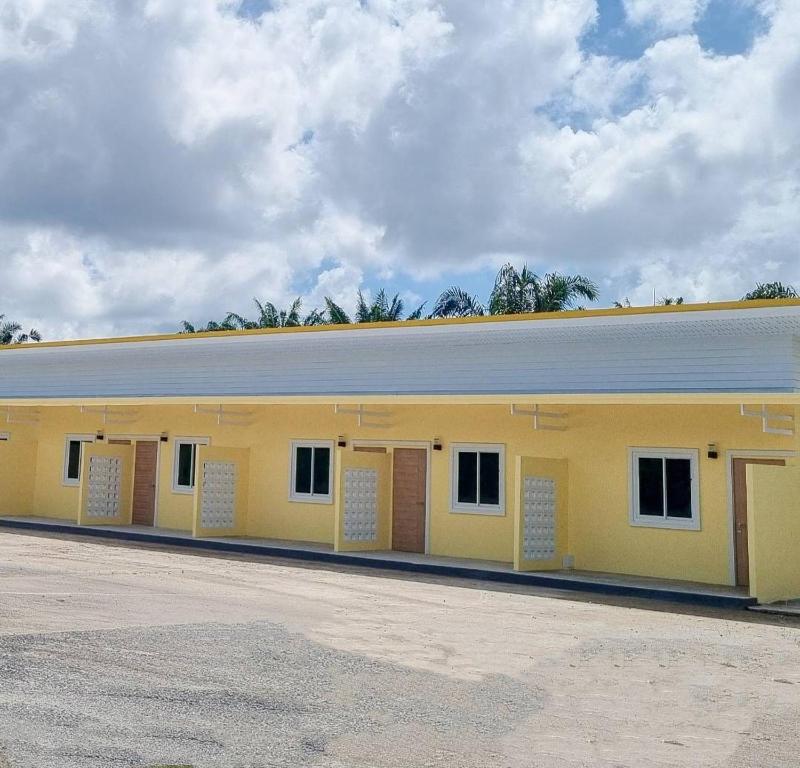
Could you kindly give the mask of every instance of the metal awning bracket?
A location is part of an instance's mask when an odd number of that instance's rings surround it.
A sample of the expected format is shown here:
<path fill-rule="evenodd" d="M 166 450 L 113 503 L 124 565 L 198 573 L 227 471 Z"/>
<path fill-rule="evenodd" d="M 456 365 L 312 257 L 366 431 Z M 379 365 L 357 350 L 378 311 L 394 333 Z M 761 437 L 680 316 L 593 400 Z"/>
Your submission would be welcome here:
<path fill-rule="evenodd" d="M 217 425 L 242 426 L 250 426 L 253 422 L 253 411 L 240 411 L 226 410 L 222 404 L 214 407 L 208 407 L 197 404 L 195 404 L 192 411 L 196 414 L 206 414 L 215 416 L 217 420 Z"/>
<path fill-rule="evenodd" d="M 532 418 L 532 425 L 534 430 L 566 431 L 568 427 L 564 424 L 553 424 L 547 423 L 547 420 L 553 419 L 560 420 L 567 418 L 567 413 L 546 411 L 541 410 L 538 404 L 534 405 L 532 409 L 521 408 L 511 403 L 510 410 L 512 416 L 526 416 Z"/>
<path fill-rule="evenodd" d="M 357 426 L 365 428 L 380 429 L 388 428 L 390 424 L 385 422 L 377 421 L 370 421 L 370 419 L 386 419 L 392 416 L 391 411 L 385 410 L 367 410 L 362 403 L 355 408 L 334 404 L 334 412 L 336 415 L 345 414 L 356 415 L 357 419 Z"/>
<path fill-rule="evenodd" d="M 138 410 L 115 410 L 106 405 L 102 406 L 88 406 L 80 405 L 80 412 L 83 414 L 97 414 L 102 416 L 102 421 L 103 425 L 116 424 L 127 424 L 132 423 L 138 420 L 139 414 Z"/>
<path fill-rule="evenodd" d="M 4 421 L 8 424 L 27 425 L 39 423 L 40 412 L 38 409 L 26 411 L 21 407 L 15 410 L 10 406 L 5 408 L 6 416 Z"/>
<path fill-rule="evenodd" d="M 761 419 L 763 433 L 787 436 L 795 436 L 794 416 L 790 414 L 780 414 L 770 413 L 766 404 L 762 404 L 759 410 L 750 410 L 744 404 L 740 404 L 740 415 L 744 417 L 751 417 Z M 776 422 L 791 425 L 788 427 L 784 427 L 772 426 Z"/>

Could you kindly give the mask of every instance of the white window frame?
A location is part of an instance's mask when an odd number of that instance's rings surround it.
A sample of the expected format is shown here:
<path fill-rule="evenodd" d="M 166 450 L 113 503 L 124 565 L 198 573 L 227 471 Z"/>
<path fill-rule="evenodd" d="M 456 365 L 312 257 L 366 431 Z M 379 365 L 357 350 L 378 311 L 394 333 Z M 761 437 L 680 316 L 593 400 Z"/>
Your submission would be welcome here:
<path fill-rule="evenodd" d="M 701 530 L 699 475 L 699 451 L 695 449 L 661 448 L 629 448 L 629 521 L 632 526 L 697 531 Z M 653 516 L 639 514 L 639 468 L 638 463 L 640 458 L 673 459 L 686 459 L 690 460 L 691 486 L 691 518 L 666 517 L 666 478 L 664 478 L 664 517 L 660 518 Z"/>
<path fill-rule="evenodd" d="M 506 482 L 505 467 L 505 444 L 452 443 L 450 457 L 451 465 L 451 476 L 450 511 L 454 513 L 499 516 L 505 516 L 505 486 Z M 482 504 L 478 503 L 472 504 L 458 502 L 458 456 L 459 452 L 484 453 L 497 453 L 499 457 L 499 503 L 495 505 Z M 479 489 L 480 467 L 478 467 L 477 477 L 478 491 L 476 498 L 479 498 Z"/>
<path fill-rule="evenodd" d="M 333 504 L 334 465 L 335 457 L 333 440 L 292 440 L 290 444 L 289 501 L 305 503 Z M 310 493 L 299 493 L 295 491 L 297 448 L 328 448 L 330 452 L 329 471 L 329 494 L 313 494 L 313 467 L 314 455 L 312 451 L 312 489 Z"/>
<path fill-rule="evenodd" d="M 190 495 L 194 494 L 197 481 L 197 470 L 196 447 L 195 450 L 195 485 L 191 486 L 178 485 L 179 459 L 179 446 L 187 444 L 196 446 L 200 445 L 209 446 L 211 441 L 209 437 L 177 437 L 174 439 L 173 458 L 172 487 L 172 492 L 177 494 Z"/>
<path fill-rule="evenodd" d="M 81 452 L 79 466 L 79 474 L 77 479 L 72 479 L 67 477 L 69 462 L 69 446 L 71 442 L 76 441 L 82 443 L 94 443 L 98 440 L 96 434 L 68 434 L 65 436 L 64 449 L 64 455 L 62 471 L 62 483 L 64 486 L 75 487 L 80 485 L 80 479 L 82 474 L 83 460 L 84 455 L 83 450 L 83 445 L 81 445 Z"/>

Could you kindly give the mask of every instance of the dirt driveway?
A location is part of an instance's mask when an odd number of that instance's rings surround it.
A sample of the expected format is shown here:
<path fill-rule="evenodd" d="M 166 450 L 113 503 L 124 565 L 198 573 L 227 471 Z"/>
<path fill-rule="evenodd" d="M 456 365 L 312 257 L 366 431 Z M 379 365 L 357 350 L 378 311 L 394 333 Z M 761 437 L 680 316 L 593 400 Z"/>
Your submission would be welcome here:
<path fill-rule="evenodd" d="M 495 766 L 524 767 L 797 766 L 800 762 L 800 622 L 741 613 L 672 611 L 656 604 L 588 600 L 578 596 L 511 587 L 495 588 L 465 582 L 241 559 L 6 532 L 0 533 L 0 767 L 69 768 L 170 764 L 232 768 L 236 766 Z"/>

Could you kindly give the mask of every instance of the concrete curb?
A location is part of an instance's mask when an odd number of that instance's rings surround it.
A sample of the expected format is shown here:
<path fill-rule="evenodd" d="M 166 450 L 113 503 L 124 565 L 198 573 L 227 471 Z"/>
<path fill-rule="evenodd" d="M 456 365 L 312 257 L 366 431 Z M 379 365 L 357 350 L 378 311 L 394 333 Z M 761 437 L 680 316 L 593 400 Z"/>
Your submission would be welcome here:
<path fill-rule="evenodd" d="M 756 604 L 756 599 L 747 596 L 725 595 L 671 588 L 575 579 L 529 572 L 502 571 L 436 563 L 420 563 L 331 552 L 325 552 L 270 545 L 200 539 L 106 529 L 99 527 L 80 527 L 55 523 L 0 519 L 0 528 L 39 531 L 122 541 L 152 543 L 193 550 L 233 553 L 353 566 L 381 570 L 463 578 L 478 581 L 510 584 L 620 597 L 629 597 L 726 609 L 745 609 Z"/>

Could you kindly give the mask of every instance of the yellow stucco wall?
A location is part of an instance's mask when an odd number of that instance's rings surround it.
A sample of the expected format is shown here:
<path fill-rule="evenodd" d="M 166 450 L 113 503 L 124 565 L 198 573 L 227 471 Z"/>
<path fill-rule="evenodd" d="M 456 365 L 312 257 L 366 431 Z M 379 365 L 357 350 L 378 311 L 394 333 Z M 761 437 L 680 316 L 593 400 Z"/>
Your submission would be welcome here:
<path fill-rule="evenodd" d="M 79 487 L 78 510 L 77 522 L 81 525 L 131 525 L 132 515 L 133 468 L 134 462 L 133 445 L 110 445 L 104 442 L 85 444 L 82 457 L 81 482 Z M 117 514 L 112 517 L 97 517 L 90 514 L 89 505 L 90 487 L 89 478 L 90 468 L 94 457 L 119 459 L 121 463 L 121 472 L 119 492 L 119 501 L 117 507 Z"/>
<path fill-rule="evenodd" d="M 516 462 L 514 497 L 514 566 L 516 570 L 555 570 L 563 568 L 563 557 L 569 553 L 569 486 L 568 459 L 543 459 L 532 457 L 518 456 Z M 526 477 L 536 477 L 552 479 L 555 487 L 555 523 L 554 527 L 555 553 L 550 560 L 530 560 L 525 557 L 524 537 L 525 497 L 524 481 Z"/>
<path fill-rule="evenodd" d="M 197 465 L 197 482 L 193 499 L 193 525 L 192 529 L 194 537 L 235 536 L 246 535 L 248 527 L 249 483 L 249 450 L 241 448 L 229 448 L 209 445 L 211 446 L 198 446 Z M 226 463 L 235 465 L 234 503 L 233 525 L 227 528 L 210 528 L 202 526 L 202 513 L 204 490 L 202 479 L 203 475 L 203 466 L 205 461 Z"/>
<path fill-rule="evenodd" d="M 336 490 L 334 500 L 334 529 L 335 533 L 334 546 L 335 551 L 366 551 L 378 549 L 387 549 L 391 547 L 391 492 L 390 483 L 392 470 L 391 453 L 357 452 L 351 449 L 336 448 L 335 455 L 334 487 Z M 375 538 L 368 541 L 348 540 L 345 531 L 345 518 L 344 489 L 346 481 L 347 469 L 361 469 L 374 470 L 377 475 L 377 504 Z"/>
<path fill-rule="evenodd" d="M 800 466 L 791 463 L 785 467 L 758 465 L 747 465 L 748 505 L 748 540 L 750 572 L 750 593 L 762 603 L 800 598 L 800 494 Z"/>
<path fill-rule="evenodd" d="M 37 460 L 37 445 L 29 430 L 18 428 L 11 440 L 0 440 L 0 515 L 25 516 L 32 514 Z"/>
<path fill-rule="evenodd" d="M 569 460 L 568 551 L 575 556 L 575 568 L 724 583 L 730 580 L 730 517 L 728 499 L 726 450 L 786 451 L 798 448 L 798 439 L 762 433 L 759 420 L 740 417 L 737 405 L 587 405 L 547 408 L 568 411 L 566 432 L 534 431 L 529 417 L 511 415 L 508 405 L 386 405 L 381 428 L 357 427 L 355 414 L 334 414 L 333 405 L 230 406 L 234 410 L 251 412 L 248 426 L 219 425 L 212 414 L 195 414 L 189 405 L 141 406 L 134 423 L 103 426 L 100 413 L 81 413 L 77 407 L 45 407 L 31 437 L 37 442 L 37 474 L 32 511 L 41 516 L 76 519 L 79 489 L 62 485 L 64 442 L 66 433 L 91 433 L 103 428 L 107 436 L 136 434 L 152 436 L 167 432 L 170 440 L 160 445 L 157 525 L 191 531 L 193 519 L 193 496 L 171 490 L 175 437 L 209 437 L 213 446 L 250 449 L 248 536 L 334 543 L 334 504 L 308 504 L 288 501 L 291 440 L 334 440 L 342 434 L 351 446 L 353 440 L 443 442 L 443 451 L 431 451 L 430 553 L 512 562 L 514 553 L 514 467 L 518 456 Z M 631 527 L 629 520 L 629 447 L 693 448 L 699 451 L 701 531 L 681 531 Z M 499 443 L 505 447 L 505 514 L 499 517 L 450 512 L 451 444 L 455 442 Z M 717 443 L 719 459 L 706 459 L 706 445 Z"/>

